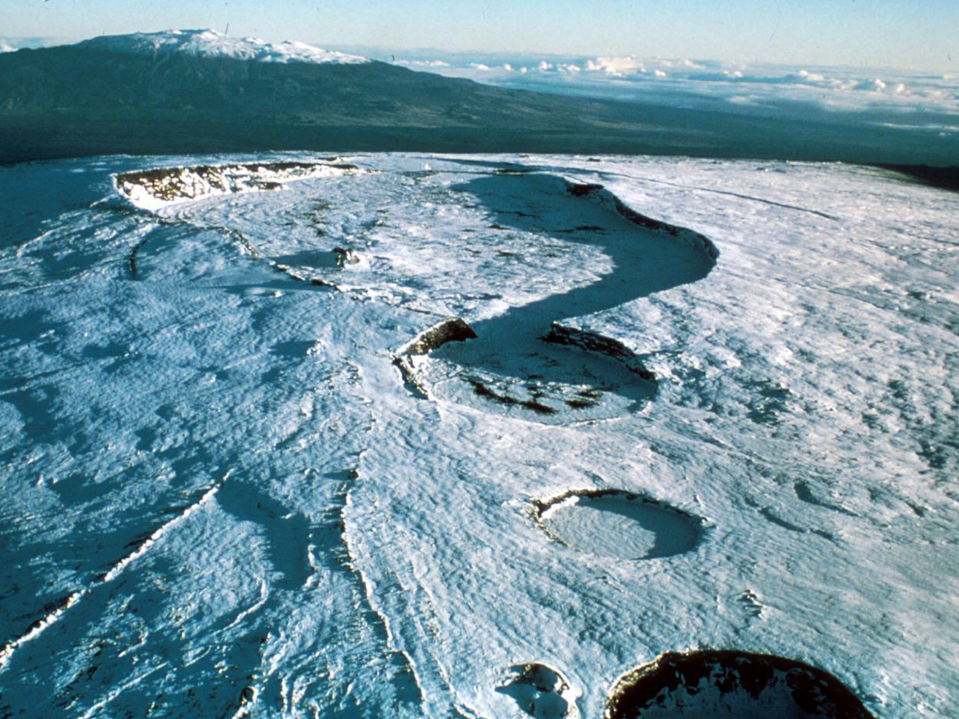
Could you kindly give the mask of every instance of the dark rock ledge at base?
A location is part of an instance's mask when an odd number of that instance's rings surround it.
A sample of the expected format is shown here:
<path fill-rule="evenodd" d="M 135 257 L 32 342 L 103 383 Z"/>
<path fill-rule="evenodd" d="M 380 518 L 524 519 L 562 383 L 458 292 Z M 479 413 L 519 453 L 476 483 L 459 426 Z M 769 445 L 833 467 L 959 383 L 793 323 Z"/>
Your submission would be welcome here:
<path fill-rule="evenodd" d="M 608 356 L 616 360 L 645 381 L 652 382 L 656 379 L 654 373 L 644 367 L 636 355 L 621 342 L 597 333 L 565 326 L 554 322 L 549 332 L 540 339 L 547 343 L 578 347 L 586 351 L 594 352 Z"/>

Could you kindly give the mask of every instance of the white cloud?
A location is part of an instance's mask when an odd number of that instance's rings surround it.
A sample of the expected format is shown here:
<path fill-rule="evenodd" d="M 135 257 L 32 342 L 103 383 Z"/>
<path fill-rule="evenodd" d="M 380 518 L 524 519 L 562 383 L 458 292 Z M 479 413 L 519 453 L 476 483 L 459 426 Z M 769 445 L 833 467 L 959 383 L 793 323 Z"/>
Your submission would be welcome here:
<path fill-rule="evenodd" d="M 804 69 L 798 72 L 797 75 L 807 81 L 817 83 L 825 81 L 825 77 L 823 75 L 816 73 L 811 73 Z"/>
<path fill-rule="evenodd" d="M 643 59 L 631 56 L 563 57 L 504 56 L 494 60 L 488 55 L 474 58 L 436 54 L 441 60 L 419 60 L 411 64 L 449 76 L 470 78 L 482 82 L 553 92 L 629 100 L 654 99 L 659 102 L 677 102 L 686 107 L 719 108 L 762 108 L 763 113 L 795 115 L 797 103 L 831 112 L 868 111 L 881 113 L 882 121 L 912 123 L 902 115 L 922 110 L 959 114 L 959 77 L 954 73 L 945 77 L 923 73 L 795 66 Z M 663 95 L 664 86 L 671 91 Z"/>
<path fill-rule="evenodd" d="M 590 72 L 603 72 L 608 75 L 617 76 L 623 76 L 633 74 L 647 72 L 643 62 L 631 56 L 624 57 L 599 57 L 594 60 L 588 60 L 586 63 L 586 70 Z"/>
<path fill-rule="evenodd" d="M 959 126 L 947 125 L 925 124 L 910 124 L 885 122 L 880 124 L 884 127 L 895 129 L 922 131 L 939 131 L 940 136 L 955 133 L 959 133 Z"/>
<path fill-rule="evenodd" d="M 409 60 L 402 59 L 396 60 L 396 64 L 408 66 L 438 68 L 446 68 L 450 67 L 450 64 L 441 60 Z"/>

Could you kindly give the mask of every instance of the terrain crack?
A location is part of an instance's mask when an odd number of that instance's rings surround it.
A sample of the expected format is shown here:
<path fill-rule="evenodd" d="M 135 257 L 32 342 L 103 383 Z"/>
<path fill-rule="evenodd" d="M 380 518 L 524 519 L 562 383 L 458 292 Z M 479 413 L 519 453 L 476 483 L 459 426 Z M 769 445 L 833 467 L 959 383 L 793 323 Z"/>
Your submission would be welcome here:
<path fill-rule="evenodd" d="M 0 673 L 6 668 L 17 651 L 26 644 L 38 638 L 51 626 L 62 619 L 67 612 L 74 607 L 87 595 L 117 578 L 125 568 L 142 556 L 168 533 L 181 524 L 195 512 L 210 502 L 229 478 L 231 472 L 227 472 L 222 479 L 211 486 L 193 503 L 186 507 L 177 515 L 146 536 L 135 539 L 131 544 L 132 550 L 118 561 L 106 572 L 96 576 L 88 585 L 73 592 L 69 596 L 57 603 L 55 607 L 43 617 L 35 622 L 19 637 L 8 642 L 0 652 Z"/>

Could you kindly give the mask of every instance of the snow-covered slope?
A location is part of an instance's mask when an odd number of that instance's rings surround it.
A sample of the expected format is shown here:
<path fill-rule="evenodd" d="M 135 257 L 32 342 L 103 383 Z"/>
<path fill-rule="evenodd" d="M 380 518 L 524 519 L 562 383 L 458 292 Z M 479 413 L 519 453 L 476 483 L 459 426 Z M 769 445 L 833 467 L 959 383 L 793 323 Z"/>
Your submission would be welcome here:
<path fill-rule="evenodd" d="M 0 167 L 0 477 L 0 716 L 600 718 L 612 689 L 635 682 L 661 712 L 762 712 L 814 706 L 813 717 L 865 716 L 856 701 L 878 719 L 946 719 L 959 715 L 959 578 L 957 403 L 959 395 L 959 227 L 953 194 L 902 182 L 890 172 L 833 164 L 718 162 L 685 159 L 387 155 L 292 157 L 118 158 Z M 617 688 L 616 717 L 642 702 Z M 478 336 L 462 331 L 428 331 L 457 316 Z M 316 167 L 295 180 L 279 168 Z"/>
<path fill-rule="evenodd" d="M 297 62 L 351 64 L 368 62 L 367 58 L 322 49 L 297 41 L 273 43 L 257 38 L 233 38 L 209 29 L 173 30 L 150 33 L 139 33 L 98 37 L 78 43 L 83 47 L 125 53 L 158 56 L 181 53 L 203 57 L 213 57 L 283 63 Z"/>

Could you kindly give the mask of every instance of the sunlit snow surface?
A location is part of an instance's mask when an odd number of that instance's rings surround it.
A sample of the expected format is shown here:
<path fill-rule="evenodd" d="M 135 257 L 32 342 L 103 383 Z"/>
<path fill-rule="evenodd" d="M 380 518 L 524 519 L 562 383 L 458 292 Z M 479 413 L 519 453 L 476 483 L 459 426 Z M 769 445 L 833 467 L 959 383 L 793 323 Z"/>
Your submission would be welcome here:
<path fill-rule="evenodd" d="M 182 53 L 198 56 L 227 58 L 282 63 L 290 62 L 351 64 L 367 62 L 366 58 L 318 48 L 302 42 L 294 41 L 271 43 L 259 38 L 234 38 L 209 29 L 169 30 L 151 33 L 136 33 L 124 35 L 103 36 L 83 41 L 80 45 L 101 50 L 150 55 L 154 57 Z"/>
<path fill-rule="evenodd" d="M 666 652 L 700 648 L 770 653 L 812 664 L 840 678 L 878 717 L 955 717 L 959 711 L 959 529 L 957 407 L 959 224 L 955 195 L 902 182 L 881 171 L 847 166 L 682 160 L 373 155 L 344 158 L 364 172 L 324 172 L 274 188 L 137 210 L 116 192 L 110 175 L 160 166 L 249 162 L 252 158 L 120 158 L 0 167 L 4 227 L 0 252 L 0 557 L 0 716 L 525 717 L 515 668 L 537 662 L 558 673 L 581 717 L 597 717 L 617 676 Z M 576 489 L 632 492 L 702 522 L 698 541 L 669 556 L 629 559 L 556 541 L 535 518 L 538 503 Z M 568 346 L 525 361 L 547 320 L 617 340 L 655 377 L 655 390 L 630 405 L 626 379 L 605 377 L 605 359 Z M 626 227 L 589 198 L 570 195 L 565 184 L 601 184 L 636 212 L 709 237 L 720 256 L 705 266 L 660 231 Z M 481 335 L 417 359 L 427 398 L 399 374 L 394 355 L 426 328 L 456 315 Z M 565 391 L 599 402 L 602 412 L 547 397 L 549 416 L 475 392 L 470 377 L 499 375 L 503 394 L 550 382 L 553 369 Z M 593 511 L 587 522 L 598 547 L 612 547 L 626 515 Z M 562 295 L 590 314 L 563 317 Z M 510 376 L 541 360 L 544 377 Z M 484 345 L 484 327 L 504 331 L 499 345 Z"/>

